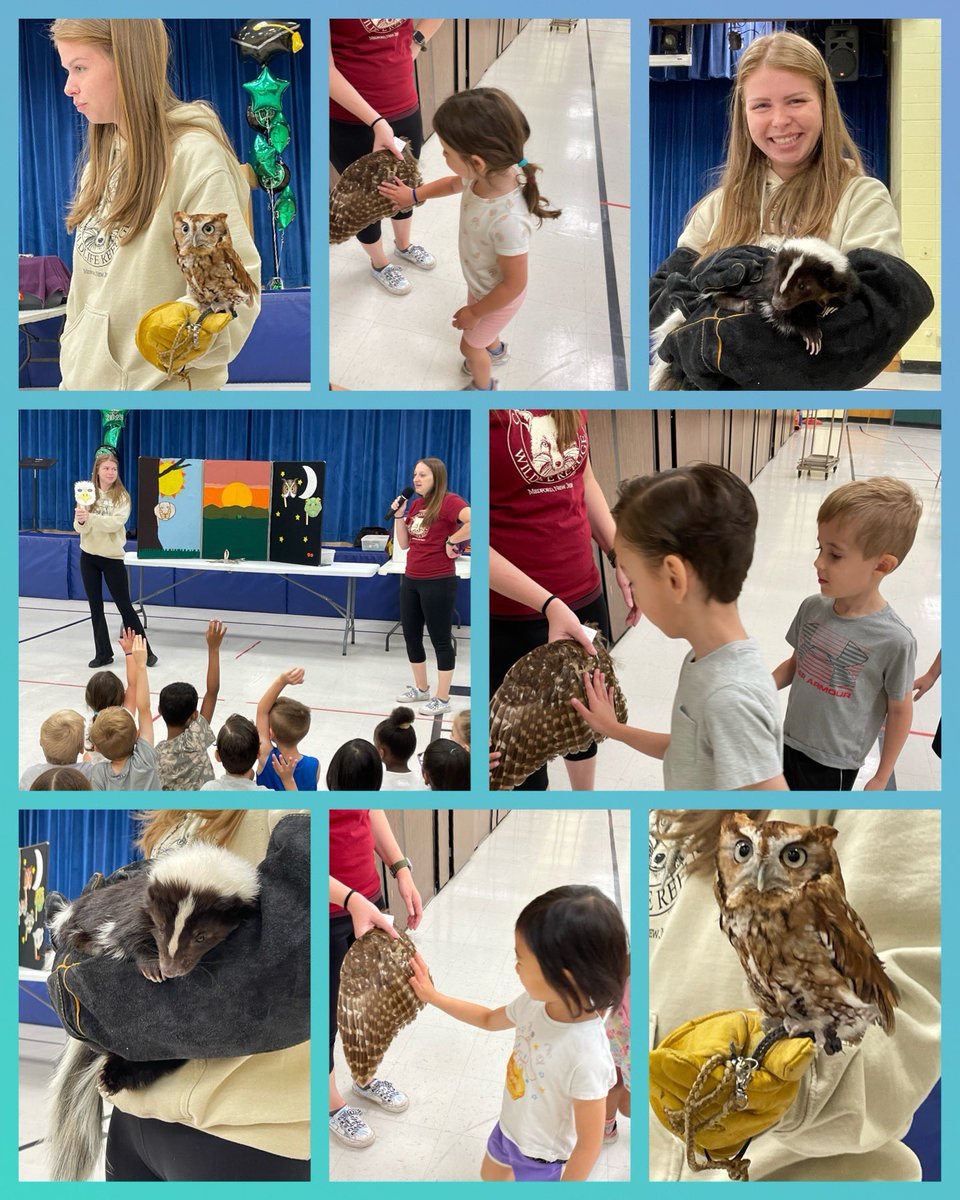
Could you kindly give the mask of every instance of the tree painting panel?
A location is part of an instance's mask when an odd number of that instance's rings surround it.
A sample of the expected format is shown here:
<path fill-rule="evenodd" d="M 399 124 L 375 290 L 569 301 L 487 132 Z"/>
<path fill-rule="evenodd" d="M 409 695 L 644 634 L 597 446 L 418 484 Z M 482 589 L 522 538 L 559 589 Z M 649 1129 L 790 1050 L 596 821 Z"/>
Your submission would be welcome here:
<path fill-rule="evenodd" d="M 138 503 L 137 516 L 138 558 L 199 558 L 201 553 L 201 527 L 203 492 L 203 460 L 172 457 L 143 457 L 138 460 Z"/>

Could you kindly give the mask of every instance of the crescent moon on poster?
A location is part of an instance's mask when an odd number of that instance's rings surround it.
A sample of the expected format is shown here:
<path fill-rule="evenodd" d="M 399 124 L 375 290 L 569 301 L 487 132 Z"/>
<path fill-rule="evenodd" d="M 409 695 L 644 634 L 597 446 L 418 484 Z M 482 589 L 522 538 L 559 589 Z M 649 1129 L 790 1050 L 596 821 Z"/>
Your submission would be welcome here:
<path fill-rule="evenodd" d="M 300 499 L 305 499 L 314 496 L 318 485 L 318 479 L 316 471 L 310 466 L 306 464 L 302 464 L 302 468 L 307 478 L 307 485 L 304 491 L 300 493 Z"/>

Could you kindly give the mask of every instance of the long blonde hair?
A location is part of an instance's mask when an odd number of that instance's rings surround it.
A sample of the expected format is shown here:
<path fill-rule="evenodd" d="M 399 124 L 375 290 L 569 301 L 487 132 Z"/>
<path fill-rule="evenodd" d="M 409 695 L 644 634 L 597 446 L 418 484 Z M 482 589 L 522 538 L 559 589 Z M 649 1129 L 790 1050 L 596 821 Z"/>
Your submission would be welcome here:
<path fill-rule="evenodd" d="M 727 157 L 719 185 L 722 195 L 718 224 L 703 250 L 703 256 L 729 246 L 756 242 L 760 233 L 759 222 L 769 161 L 751 139 L 745 113 L 744 84 L 761 67 L 794 72 L 810 79 L 820 99 L 823 124 L 821 138 L 808 165 L 776 190 L 776 214 L 767 232 L 789 236 L 827 236 L 843 192 L 854 175 L 865 175 L 860 152 L 847 130 L 838 102 L 834 85 L 822 55 L 813 44 L 795 33 L 782 31 L 755 40 L 741 57 L 731 95 Z"/>
<path fill-rule="evenodd" d="M 213 134 L 234 158 L 234 149 L 213 108 L 202 103 L 207 123 L 194 123 L 195 113 L 176 115 L 183 103 L 171 88 L 167 76 L 171 48 L 165 25 L 161 19 L 54 19 L 48 32 L 52 42 L 77 41 L 98 47 L 112 60 L 116 74 L 118 126 L 123 130 L 124 148 L 115 190 L 102 214 L 105 231 L 123 231 L 119 243 L 125 244 L 153 221 L 171 167 L 174 140 L 192 128 Z M 77 188 L 65 221 L 70 233 L 97 210 L 110 190 L 111 175 L 117 164 L 111 162 L 117 125 L 88 123 L 86 142 L 77 164 Z"/>
<path fill-rule="evenodd" d="M 97 502 L 102 498 L 109 500 L 115 507 L 132 506 L 131 497 L 121 481 L 119 471 L 119 460 L 117 454 L 108 447 L 102 445 L 95 454 L 91 471 L 91 479 L 93 480 Z M 112 461 L 117 464 L 118 473 L 115 482 L 109 489 L 105 490 L 100 487 L 99 474 L 99 468 L 106 461 Z"/>
<path fill-rule="evenodd" d="M 157 846 L 172 831 L 188 817 L 198 817 L 202 821 L 195 837 L 222 846 L 231 840 L 246 815 L 246 810 L 182 810 L 163 809 L 142 811 L 135 815 L 141 830 L 135 843 L 143 852 L 145 857 L 150 857 Z"/>

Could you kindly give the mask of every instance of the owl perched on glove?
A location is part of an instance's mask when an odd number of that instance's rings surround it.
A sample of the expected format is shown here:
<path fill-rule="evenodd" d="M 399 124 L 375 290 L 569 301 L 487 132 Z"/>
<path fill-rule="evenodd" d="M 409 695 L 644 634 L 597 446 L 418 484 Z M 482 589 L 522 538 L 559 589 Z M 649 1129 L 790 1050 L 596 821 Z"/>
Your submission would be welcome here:
<path fill-rule="evenodd" d="M 189 214 L 179 211 L 174 214 L 174 244 L 178 265 L 186 279 L 188 297 L 204 314 L 210 312 L 231 312 L 234 316 L 237 304 L 252 305 L 259 289 L 247 272 L 233 247 L 226 214 Z"/>

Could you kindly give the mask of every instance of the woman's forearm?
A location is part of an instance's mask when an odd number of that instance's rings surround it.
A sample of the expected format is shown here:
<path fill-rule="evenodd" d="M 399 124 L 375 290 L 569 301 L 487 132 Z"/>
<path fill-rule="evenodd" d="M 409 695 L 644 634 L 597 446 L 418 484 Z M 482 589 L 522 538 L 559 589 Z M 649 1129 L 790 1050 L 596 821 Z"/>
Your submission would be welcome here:
<path fill-rule="evenodd" d="M 428 43 L 443 23 L 444 19 L 422 19 L 415 25 L 415 30 L 421 32 Z"/>
<path fill-rule="evenodd" d="M 369 810 L 369 814 L 375 849 L 382 861 L 389 866 L 401 859 L 404 855 L 391 829 L 384 810 Z"/>
<path fill-rule="evenodd" d="M 380 115 L 362 96 L 357 90 L 343 75 L 336 66 L 332 50 L 329 56 L 329 89 L 331 99 L 341 107 L 345 109 L 368 126 Z"/>
<path fill-rule="evenodd" d="M 490 588 L 501 595 L 514 600 L 536 611 L 540 611 L 544 603 L 551 593 L 495 550 L 490 550 L 489 578 Z"/>
<path fill-rule="evenodd" d="M 410 541 L 408 528 L 403 518 L 394 518 L 394 537 L 401 549 L 408 549 Z"/>
<path fill-rule="evenodd" d="M 462 524 L 448 539 L 449 542 L 458 544 L 470 541 L 470 522 L 468 521 Z"/>
<path fill-rule="evenodd" d="M 589 468 L 584 480 L 584 495 L 589 524 L 595 540 L 605 554 L 612 550 L 616 531 L 616 526 L 608 503 L 594 474 Z"/>

